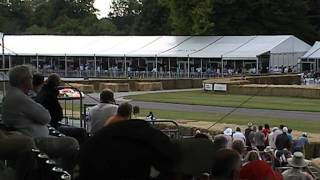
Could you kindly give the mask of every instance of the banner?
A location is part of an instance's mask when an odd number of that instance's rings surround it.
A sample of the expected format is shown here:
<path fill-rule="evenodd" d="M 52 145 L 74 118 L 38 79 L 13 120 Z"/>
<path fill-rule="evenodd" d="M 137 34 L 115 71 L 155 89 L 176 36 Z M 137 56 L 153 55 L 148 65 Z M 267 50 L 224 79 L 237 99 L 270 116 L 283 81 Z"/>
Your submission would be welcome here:
<path fill-rule="evenodd" d="M 213 91 L 213 84 L 204 84 L 204 90 L 207 91 Z"/>
<path fill-rule="evenodd" d="M 214 84 L 214 91 L 222 91 L 226 92 L 227 90 L 227 84 Z"/>

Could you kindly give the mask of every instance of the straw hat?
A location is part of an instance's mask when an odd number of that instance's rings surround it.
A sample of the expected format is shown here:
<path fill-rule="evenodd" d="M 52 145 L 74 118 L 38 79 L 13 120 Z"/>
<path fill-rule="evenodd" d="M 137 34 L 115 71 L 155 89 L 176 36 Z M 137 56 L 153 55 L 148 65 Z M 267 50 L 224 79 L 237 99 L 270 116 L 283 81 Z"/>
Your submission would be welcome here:
<path fill-rule="evenodd" d="M 293 155 L 293 157 L 288 159 L 288 163 L 290 166 L 300 168 L 305 167 L 309 164 L 308 163 L 304 158 L 304 157 L 303 153 L 299 152 L 295 152 Z"/>
<path fill-rule="evenodd" d="M 224 135 L 231 136 L 232 134 L 232 129 L 231 128 L 227 128 L 226 130 L 225 128 Z"/>

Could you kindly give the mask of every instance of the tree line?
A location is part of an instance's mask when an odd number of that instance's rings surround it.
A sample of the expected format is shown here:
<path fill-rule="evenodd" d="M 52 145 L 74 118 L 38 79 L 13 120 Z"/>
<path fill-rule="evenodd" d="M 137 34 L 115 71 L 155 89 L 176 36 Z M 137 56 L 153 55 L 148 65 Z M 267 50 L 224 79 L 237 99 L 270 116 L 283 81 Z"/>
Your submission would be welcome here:
<path fill-rule="evenodd" d="M 97 9 L 93 7 L 94 0 L 2 0 L 0 3 L 0 31 L 11 34 L 64 34 L 87 35 L 200 35 L 240 35 L 279 34 L 292 34 L 310 43 L 320 39 L 320 0 L 273 0 L 112 0 L 111 9 L 108 17 L 100 19 L 96 17 Z"/>

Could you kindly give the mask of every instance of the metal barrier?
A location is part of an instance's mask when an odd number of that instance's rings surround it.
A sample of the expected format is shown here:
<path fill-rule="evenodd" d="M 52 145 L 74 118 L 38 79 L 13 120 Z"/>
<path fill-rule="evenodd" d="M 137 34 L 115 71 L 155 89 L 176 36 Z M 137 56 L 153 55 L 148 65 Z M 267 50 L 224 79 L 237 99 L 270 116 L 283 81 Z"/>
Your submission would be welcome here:
<path fill-rule="evenodd" d="M 178 124 L 174 121 L 164 120 L 157 120 L 153 121 L 146 121 L 149 122 L 154 128 L 158 129 L 171 138 L 176 139 L 181 139 L 182 137 L 180 130 L 180 128 Z M 174 126 L 165 126 L 164 128 L 160 126 L 162 124 L 171 124 Z M 174 127 L 173 128 L 173 129 L 170 128 Z"/>

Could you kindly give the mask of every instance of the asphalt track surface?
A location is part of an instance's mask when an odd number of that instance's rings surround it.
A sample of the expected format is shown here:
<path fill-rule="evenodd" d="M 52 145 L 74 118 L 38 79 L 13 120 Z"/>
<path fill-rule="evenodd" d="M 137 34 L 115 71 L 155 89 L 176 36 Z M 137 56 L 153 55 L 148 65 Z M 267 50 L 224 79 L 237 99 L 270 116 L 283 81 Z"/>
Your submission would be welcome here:
<path fill-rule="evenodd" d="M 320 121 L 320 112 L 313 112 L 295 111 L 275 110 L 259 109 L 237 108 L 232 114 L 238 115 L 258 117 L 265 117 L 281 119 L 281 118 L 285 119 L 300 120 L 316 121 Z M 226 107 L 205 106 L 201 105 L 190 105 L 167 103 L 150 102 L 134 101 L 130 101 L 131 104 L 136 105 L 143 109 L 153 109 L 174 111 L 189 112 L 218 113 L 225 114 L 230 112 L 234 110 L 234 108 Z M 137 92 L 119 93 L 115 93 L 115 97 L 118 103 L 126 101 L 125 97 L 129 95 L 135 95 L 151 93 L 166 92 L 189 91 L 196 90 L 200 89 L 190 89 L 188 90 L 177 90 L 145 92 Z M 99 98 L 99 93 L 94 93 L 89 95 L 90 97 L 85 97 L 84 103 L 97 103 Z"/>

